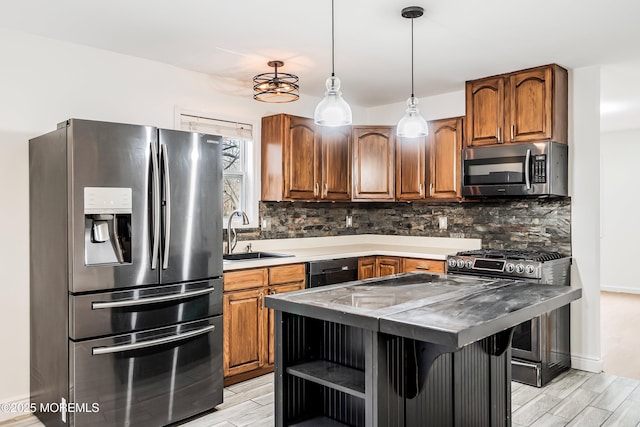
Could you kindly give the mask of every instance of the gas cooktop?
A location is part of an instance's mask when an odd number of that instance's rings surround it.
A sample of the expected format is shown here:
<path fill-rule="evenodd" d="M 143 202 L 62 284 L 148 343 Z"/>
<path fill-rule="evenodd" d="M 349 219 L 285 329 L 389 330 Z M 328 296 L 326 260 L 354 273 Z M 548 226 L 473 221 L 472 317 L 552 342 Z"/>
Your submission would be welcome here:
<path fill-rule="evenodd" d="M 482 249 L 478 250 L 474 250 L 458 252 L 456 256 L 466 256 L 479 258 L 519 260 L 542 262 L 563 258 L 564 256 L 557 252 L 540 251 L 530 250 L 518 250 L 496 249 Z"/>

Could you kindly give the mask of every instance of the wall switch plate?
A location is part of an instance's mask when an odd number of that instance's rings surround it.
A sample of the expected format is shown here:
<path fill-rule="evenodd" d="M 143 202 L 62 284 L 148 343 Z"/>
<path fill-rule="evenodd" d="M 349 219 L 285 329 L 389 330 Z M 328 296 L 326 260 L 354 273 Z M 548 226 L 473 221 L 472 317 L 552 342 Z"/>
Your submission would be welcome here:
<path fill-rule="evenodd" d="M 346 218 L 346 228 L 351 228 L 353 225 L 352 217 L 351 215 L 347 215 Z"/>
<path fill-rule="evenodd" d="M 439 217 L 438 219 L 439 229 L 444 230 L 446 230 L 448 225 L 447 222 L 447 217 Z"/>
<path fill-rule="evenodd" d="M 261 228 L 265 231 L 269 231 L 271 228 L 271 220 L 269 219 L 263 218 L 261 221 Z"/>

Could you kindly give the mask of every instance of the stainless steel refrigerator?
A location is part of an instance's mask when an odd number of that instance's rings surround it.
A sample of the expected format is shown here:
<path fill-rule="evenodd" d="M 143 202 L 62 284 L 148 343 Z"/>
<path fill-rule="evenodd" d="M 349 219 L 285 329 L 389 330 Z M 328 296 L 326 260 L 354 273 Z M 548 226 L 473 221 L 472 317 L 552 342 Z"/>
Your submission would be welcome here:
<path fill-rule="evenodd" d="M 30 140 L 30 329 L 31 399 L 38 417 L 47 425 L 104 426 L 157 426 L 172 423 L 213 408 L 222 401 L 222 178 L 221 137 L 145 126 L 71 119 L 58 125 L 55 131 Z"/>

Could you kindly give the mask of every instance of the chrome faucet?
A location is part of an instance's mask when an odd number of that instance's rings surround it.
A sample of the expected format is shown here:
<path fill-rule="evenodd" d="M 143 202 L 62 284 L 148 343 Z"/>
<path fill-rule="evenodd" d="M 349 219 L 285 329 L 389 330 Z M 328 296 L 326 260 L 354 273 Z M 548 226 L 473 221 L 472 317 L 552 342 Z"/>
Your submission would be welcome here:
<path fill-rule="evenodd" d="M 240 210 L 235 210 L 229 215 L 227 231 L 228 240 L 227 249 L 227 254 L 231 254 L 237 243 L 237 235 L 234 227 L 232 230 L 231 226 L 232 220 L 234 216 L 241 216 L 243 221 L 243 225 L 249 225 L 249 220 L 247 215 L 244 211 Z M 233 238 L 231 235 L 233 232 Z"/>

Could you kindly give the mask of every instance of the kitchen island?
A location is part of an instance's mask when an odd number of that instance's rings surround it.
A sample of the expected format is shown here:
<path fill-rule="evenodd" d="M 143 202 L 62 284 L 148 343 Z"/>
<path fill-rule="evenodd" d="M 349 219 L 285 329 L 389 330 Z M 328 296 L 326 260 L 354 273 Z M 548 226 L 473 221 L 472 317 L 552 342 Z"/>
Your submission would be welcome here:
<path fill-rule="evenodd" d="M 510 344 L 513 327 L 524 321 L 580 298 L 581 290 L 563 286 L 539 285 L 527 282 L 417 273 L 409 273 L 265 297 L 265 306 L 275 309 L 275 413 L 277 426 L 425 426 L 511 426 Z"/>

